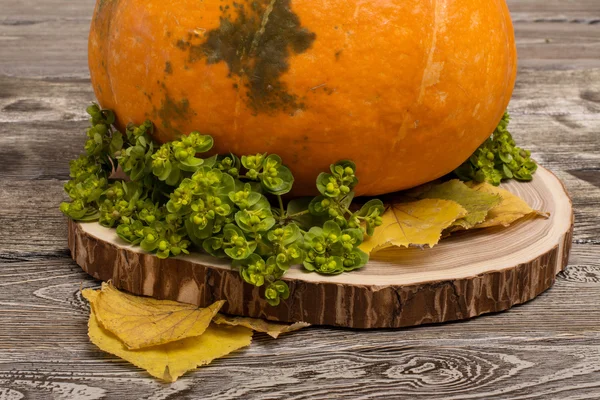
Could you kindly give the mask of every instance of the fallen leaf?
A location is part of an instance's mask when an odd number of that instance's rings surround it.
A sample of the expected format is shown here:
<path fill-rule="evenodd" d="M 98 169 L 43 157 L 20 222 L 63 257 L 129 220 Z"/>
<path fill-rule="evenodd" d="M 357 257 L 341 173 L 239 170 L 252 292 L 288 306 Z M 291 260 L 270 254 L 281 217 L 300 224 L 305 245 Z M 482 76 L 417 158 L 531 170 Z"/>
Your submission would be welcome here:
<path fill-rule="evenodd" d="M 186 338 L 202 335 L 209 325 L 212 319 L 225 302 L 219 301 L 206 308 L 199 308 L 194 305 L 131 295 L 120 291 L 110 284 L 104 283 L 101 290 L 92 302 L 94 311 L 103 327 L 113 333 L 131 349 L 136 349 L 168 343 Z"/>
<path fill-rule="evenodd" d="M 385 248 L 394 246 L 401 247 L 407 247 L 411 245 L 432 247 L 438 243 L 444 230 L 450 226 L 457 220 L 466 216 L 468 212 L 459 203 L 450 200 L 436 199 L 424 199 L 412 202 L 393 204 L 389 206 L 382 217 L 383 221 L 382 225 L 375 230 L 375 234 L 363 242 L 360 249 L 367 253 L 372 253 Z"/>
<path fill-rule="evenodd" d="M 457 226 L 463 229 L 469 229 L 485 221 L 488 214 L 492 209 L 501 203 L 502 197 L 497 193 L 493 193 L 485 191 L 479 191 L 469 188 L 464 182 L 455 179 L 439 184 L 431 186 L 425 193 L 420 194 L 419 198 L 442 199 L 454 201 L 461 205 L 468 213 L 466 216 L 455 221 L 453 225 Z"/>
<path fill-rule="evenodd" d="M 174 382 L 187 371 L 206 365 L 213 361 L 243 347 L 250 345 L 253 332 L 247 328 L 239 326 L 234 327 L 211 324 L 200 336 L 191 337 L 161 345 L 137 350 L 131 350 L 115 335 L 100 325 L 92 308 L 88 325 L 88 334 L 93 344 L 105 351 L 121 358 L 147 371 L 153 376 L 168 382 Z"/>
<path fill-rule="evenodd" d="M 472 188 L 472 189 L 481 193 L 485 193 L 499 195 L 502 199 L 501 203 L 497 206 L 490 210 L 484 222 L 478 224 L 473 228 L 484 228 L 498 226 L 508 227 L 513 223 L 522 218 L 529 216 L 538 216 L 548 218 L 549 214 L 532 209 L 525 201 L 507 190 L 485 183 L 476 183 L 470 182 L 466 184 Z"/>
<path fill-rule="evenodd" d="M 245 317 L 231 316 L 221 314 L 217 314 L 213 319 L 214 323 L 232 326 L 243 326 L 258 332 L 266 333 L 275 339 L 281 334 L 294 331 L 310 326 L 310 324 L 303 322 L 299 322 L 291 324 L 276 322 L 271 322 L 260 319 L 257 319 Z"/>
<path fill-rule="evenodd" d="M 100 290 L 96 290 L 88 288 L 87 288 L 82 291 L 82 296 L 91 304 L 89 305 L 93 305 L 93 302 L 95 302 L 100 292 Z"/>

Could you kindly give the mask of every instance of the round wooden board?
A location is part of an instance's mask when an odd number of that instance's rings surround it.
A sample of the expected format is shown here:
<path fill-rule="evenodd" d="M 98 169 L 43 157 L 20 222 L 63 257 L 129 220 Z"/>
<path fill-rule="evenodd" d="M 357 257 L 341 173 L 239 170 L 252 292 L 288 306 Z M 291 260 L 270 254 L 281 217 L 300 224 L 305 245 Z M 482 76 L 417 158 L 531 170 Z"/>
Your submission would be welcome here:
<path fill-rule="evenodd" d="M 304 321 L 313 324 L 361 328 L 379 328 L 402 327 L 465 319 L 487 313 L 501 311 L 534 298 L 552 286 L 556 275 L 567 265 L 572 236 L 573 222 L 572 203 L 561 182 L 548 170 L 540 168 L 531 183 L 511 182 L 502 186 L 528 202 L 532 208 L 552 213 L 550 218 L 525 219 L 508 228 L 494 228 L 467 232 L 450 237 L 431 249 L 392 249 L 381 252 L 361 270 L 336 276 L 323 276 L 294 267 L 285 276 L 290 289 L 290 298 L 276 307 L 269 306 L 261 297 L 259 290 L 243 282 L 237 271 L 231 269 L 227 262 L 200 254 L 163 260 L 128 245 L 117 237 L 115 230 L 105 228 L 96 223 L 69 222 L 69 245 L 74 260 L 93 277 L 104 281 L 111 280 L 115 286 L 132 293 L 206 306 L 217 300 L 227 300 L 222 312 L 231 314 L 282 321 Z"/>

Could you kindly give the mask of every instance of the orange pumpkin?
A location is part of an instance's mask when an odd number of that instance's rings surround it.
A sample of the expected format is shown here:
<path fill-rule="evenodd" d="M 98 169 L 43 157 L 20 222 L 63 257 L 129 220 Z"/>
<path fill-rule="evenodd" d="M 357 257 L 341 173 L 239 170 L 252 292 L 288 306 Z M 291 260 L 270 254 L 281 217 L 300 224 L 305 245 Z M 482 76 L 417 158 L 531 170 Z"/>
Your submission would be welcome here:
<path fill-rule="evenodd" d="M 375 195 L 412 187 L 445 175 L 459 165 L 489 136 L 500 119 L 511 97 L 516 73 L 516 54 L 512 24 L 505 0 L 185 0 L 170 2 L 161 0 L 98 0 L 89 40 L 89 62 L 94 90 L 101 106 L 115 110 L 120 126 L 150 119 L 156 124 L 156 138 L 162 143 L 194 130 L 214 136 L 218 153 L 250 154 L 266 152 L 279 154 L 296 175 L 296 194 L 313 194 L 315 177 L 339 159 L 353 159 L 358 166 L 359 194 Z"/>

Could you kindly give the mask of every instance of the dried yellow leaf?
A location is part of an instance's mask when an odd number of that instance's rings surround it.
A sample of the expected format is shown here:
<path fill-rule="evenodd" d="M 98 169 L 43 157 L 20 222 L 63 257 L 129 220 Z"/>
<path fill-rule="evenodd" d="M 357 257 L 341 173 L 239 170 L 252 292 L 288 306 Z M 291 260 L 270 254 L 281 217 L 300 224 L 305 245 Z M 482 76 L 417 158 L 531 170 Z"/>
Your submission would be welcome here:
<path fill-rule="evenodd" d="M 527 216 L 539 216 L 547 218 L 549 214 L 534 210 L 523 200 L 507 190 L 485 183 L 478 184 L 471 182 L 468 184 L 472 189 L 481 193 L 486 193 L 498 195 L 502 198 L 501 203 L 497 206 L 490 210 L 485 221 L 475 226 L 475 228 L 484 228 L 498 226 L 502 226 L 507 227 L 518 220 Z"/>
<path fill-rule="evenodd" d="M 461 205 L 469 213 L 463 218 L 461 218 L 454 222 L 454 225 L 463 229 L 468 229 L 472 228 L 486 220 L 486 217 L 490 211 L 501 203 L 502 198 L 499 194 L 486 191 L 477 191 L 470 188 L 463 182 L 455 179 L 431 186 L 427 191 L 419 196 L 421 198 L 442 199 L 454 201 Z"/>
<path fill-rule="evenodd" d="M 91 288 L 87 288 L 82 291 L 82 295 L 92 306 L 94 302 L 95 302 L 100 292 L 99 290 L 89 289 Z"/>
<path fill-rule="evenodd" d="M 224 325 L 235 326 L 243 326 L 258 332 L 266 333 L 275 339 L 281 334 L 294 331 L 310 326 L 310 324 L 303 322 L 299 322 L 291 324 L 276 322 L 271 322 L 260 319 L 257 319 L 245 317 L 231 316 L 221 314 L 217 314 L 213 319 L 213 322 Z"/>
<path fill-rule="evenodd" d="M 186 338 L 202 335 L 209 325 L 212 319 L 225 302 L 219 301 L 206 308 L 199 308 L 194 305 L 131 295 L 120 291 L 110 284 L 104 283 L 96 298 L 92 300 L 93 308 L 102 326 L 114 334 L 131 349 L 138 349 L 172 342 Z"/>
<path fill-rule="evenodd" d="M 367 253 L 372 253 L 385 248 L 394 246 L 401 247 L 407 247 L 411 245 L 432 247 L 438 243 L 444 230 L 450 226 L 458 219 L 466 216 L 468 211 L 454 201 L 438 199 L 424 199 L 415 202 L 391 204 L 382 217 L 383 221 L 382 225 L 375 230 L 375 234 L 364 242 L 359 248 Z"/>
<path fill-rule="evenodd" d="M 234 351 L 250 344 L 253 332 L 247 328 L 239 326 L 235 327 L 223 326 L 211 324 L 201 336 L 191 337 L 161 345 L 137 350 L 128 349 L 117 337 L 100 325 L 92 308 L 88 325 L 88 334 L 92 342 L 102 350 L 119 357 L 147 371 L 153 376 L 168 382 L 173 382 L 188 371 L 209 363 Z"/>

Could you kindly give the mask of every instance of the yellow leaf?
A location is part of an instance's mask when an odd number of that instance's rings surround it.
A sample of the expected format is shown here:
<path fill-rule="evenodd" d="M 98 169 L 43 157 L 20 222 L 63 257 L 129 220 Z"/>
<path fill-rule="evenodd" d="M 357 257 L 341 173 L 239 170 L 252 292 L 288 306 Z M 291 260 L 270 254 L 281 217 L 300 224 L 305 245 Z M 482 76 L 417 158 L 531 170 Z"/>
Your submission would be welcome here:
<path fill-rule="evenodd" d="M 438 243 L 444 230 L 450 226 L 458 219 L 467 215 L 467 211 L 460 205 L 454 201 L 438 199 L 424 199 L 415 202 L 391 204 L 382 217 L 384 223 L 375 230 L 374 235 L 366 240 L 359 248 L 367 253 L 372 253 L 385 248 L 394 246 L 401 247 L 407 247 L 411 245 L 432 247 Z"/>
<path fill-rule="evenodd" d="M 513 223 L 522 218 L 528 216 L 539 216 L 547 218 L 549 214 L 534 210 L 523 200 L 507 190 L 484 183 L 479 184 L 471 182 L 467 184 L 478 192 L 499 195 L 502 199 L 501 203 L 496 207 L 490 210 L 485 221 L 475 226 L 475 228 L 484 228 L 498 226 L 508 227 Z"/>
<path fill-rule="evenodd" d="M 225 302 L 219 301 L 206 308 L 199 308 L 193 305 L 164 300 L 158 300 L 146 297 L 140 297 L 121 292 L 110 284 L 103 284 L 102 289 L 93 302 L 93 308 L 102 326 L 114 334 L 131 349 L 136 349 L 163 344 L 191 337 L 202 335 L 209 325 L 212 319 Z"/>
<path fill-rule="evenodd" d="M 460 218 L 453 224 L 464 229 L 469 229 L 483 222 L 488 214 L 488 212 L 501 203 L 502 199 L 499 194 L 485 191 L 477 191 L 470 188 L 461 181 L 456 179 L 431 186 L 427 191 L 419 196 L 421 198 L 442 199 L 454 201 L 460 204 L 468 213 L 464 218 Z"/>
<path fill-rule="evenodd" d="M 100 292 L 99 290 L 95 290 L 88 288 L 87 288 L 82 291 L 82 296 L 92 305 L 93 302 L 95 302 Z"/>
<path fill-rule="evenodd" d="M 284 333 L 295 331 L 311 325 L 304 322 L 299 322 L 291 324 L 276 322 L 271 322 L 260 319 L 249 318 L 245 317 L 231 316 L 221 314 L 217 314 L 213 319 L 214 323 L 232 326 L 243 326 L 258 332 L 266 333 L 272 337 L 275 338 Z"/>
<path fill-rule="evenodd" d="M 173 382 L 186 372 L 199 366 L 206 365 L 216 359 L 224 356 L 251 343 L 252 330 L 244 327 L 236 327 L 220 326 L 212 324 L 207 328 L 201 336 L 192 337 L 169 343 L 137 350 L 128 349 L 117 337 L 99 324 L 92 308 L 88 325 L 88 334 L 93 344 L 105 351 L 121 358 L 147 371 L 153 376 L 168 382 Z"/>

